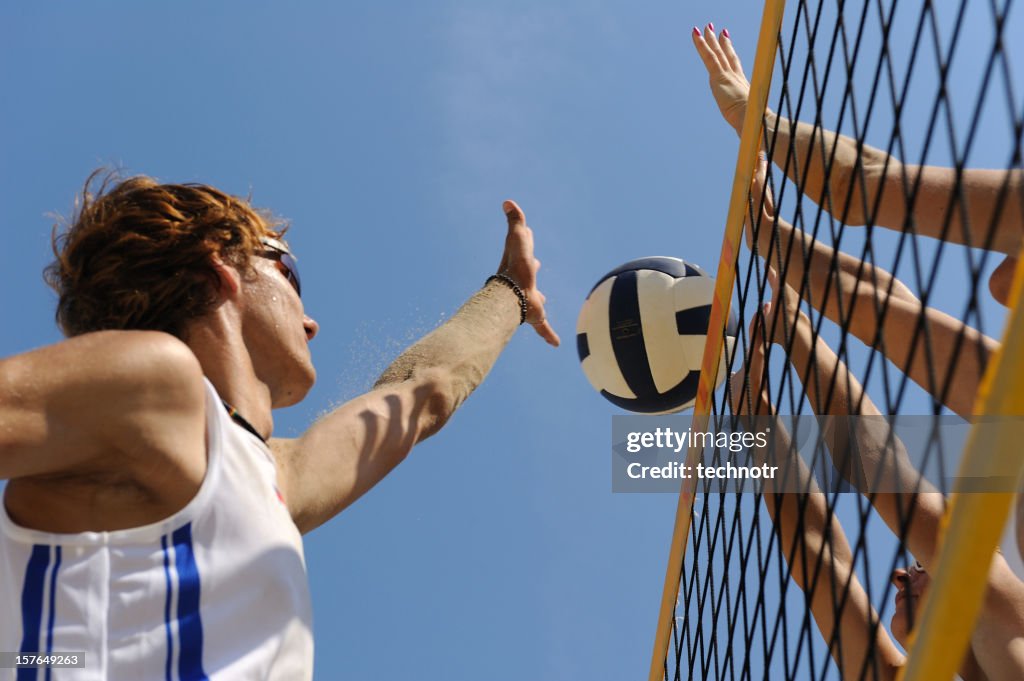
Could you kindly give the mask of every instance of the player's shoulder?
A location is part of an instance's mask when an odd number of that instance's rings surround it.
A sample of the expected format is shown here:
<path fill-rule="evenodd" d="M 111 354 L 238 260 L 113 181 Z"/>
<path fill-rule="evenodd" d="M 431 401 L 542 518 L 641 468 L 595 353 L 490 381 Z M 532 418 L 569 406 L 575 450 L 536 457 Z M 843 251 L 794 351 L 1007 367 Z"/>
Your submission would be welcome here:
<path fill-rule="evenodd" d="M 113 378 L 134 383 L 140 387 L 150 389 L 189 388 L 193 391 L 202 389 L 203 375 L 199 361 L 188 345 L 171 334 L 154 331 L 97 331 L 96 343 L 111 361 L 109 367 Z"/>
<path fill-rule="evenodd" d="M 103 331 L 81 335 L 0 361 L 0 477 L 9 479 L 79 471 L 93 474 L 108 468 L 130 473 L 133 460 L 151 466 L 172 457 L 202 458 L 206 392 L 201 365 L 186 343 L 170 335 L 151 331 Z"/>
<path fill-rule="evenodd" d="M 94 390 L 105 392 L 108 400 L 108 408 L 121 409 L 133 413 L 148 411 L 202 411 L 205 401 L 205 392 L 202 368 L 199 361 L 187 344 L 170 334 L 152 331 L 103 331 L 90 340 L 100 358 L 95 367 L 95 375 L 90 377 Z M 93 348 L 83 348 L 83 353 L 93 352 Z"/>
<path fill-rule="evenodd" d="M 80 423 L 87 430 L 117 423 L 136 414 L 164 411 L 201 411 L 206 400 L 202 368 L 197 358 L 187 344 L 170 334 L 155 331 L 107 330 L 79 335 L 55 344 L 5 360 L 0 372 L 5 380 L 0 382 L 13 387 L 34 385 L 39 406 L 52 415 Z"/>

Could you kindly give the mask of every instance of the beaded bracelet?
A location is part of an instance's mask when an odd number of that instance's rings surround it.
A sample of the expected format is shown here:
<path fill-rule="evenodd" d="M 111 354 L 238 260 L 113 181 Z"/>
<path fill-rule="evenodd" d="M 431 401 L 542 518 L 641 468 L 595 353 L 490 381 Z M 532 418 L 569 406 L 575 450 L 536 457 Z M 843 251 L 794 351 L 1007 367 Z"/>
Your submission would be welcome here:
<path fill-rule="evenodd" d="M 510 276 L 500 273 L 490 276 L 485 282 L 486 287 L 491 281 L 496 280 L 511 288 L 519 300 L 520 312 L 520 324 L 525 323 L 528 307 L 528 300 L 526 294 Z"/>

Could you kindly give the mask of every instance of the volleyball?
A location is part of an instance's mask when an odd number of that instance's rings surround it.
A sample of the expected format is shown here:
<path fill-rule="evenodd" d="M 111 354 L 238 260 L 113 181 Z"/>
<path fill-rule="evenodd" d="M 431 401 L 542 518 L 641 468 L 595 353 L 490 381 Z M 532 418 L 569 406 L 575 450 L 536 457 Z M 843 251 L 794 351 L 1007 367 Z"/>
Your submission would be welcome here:
<path fill-rule="evenodd" d="M 699 267 L 678 258 L 657 256 L 632 260 L 606 274 L 591 290 L 582 307 L 577 324 L 577 350 L 584 373 L 593 387 L 616 406 L 629 411 L 648 414 L 672 413 L 691 407 L 695 401 L 714 288 L 714 279 Z M 721 384 L 726 374 L 725 359 L 736 338 L 736 317 L 731 314 L 726 330 L 726 336 L 716 386 Z"/>

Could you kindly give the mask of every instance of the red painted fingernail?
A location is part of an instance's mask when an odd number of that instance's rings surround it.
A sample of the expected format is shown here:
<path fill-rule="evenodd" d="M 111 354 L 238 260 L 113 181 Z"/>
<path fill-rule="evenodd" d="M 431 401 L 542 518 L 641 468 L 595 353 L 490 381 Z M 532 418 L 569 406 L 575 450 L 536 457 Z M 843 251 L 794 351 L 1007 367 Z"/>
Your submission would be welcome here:
<path fill-rule="evenodd" d="M 700 34 L 700 30 L 695 26 L 693 29 L 693 33 L 695 36 L 699 36 Z"/>
<path fill-rule="evenodd" d="M 728 39 L 730 36 L 728 29 L 723 29 L 722 35 L 723 33 L 724 37 Z"/>
<path fill-rule="evenodd" d="M 713 23 L 709 22 L 708 25 L 709 29 L 713 32 L 715 31 Z"/>

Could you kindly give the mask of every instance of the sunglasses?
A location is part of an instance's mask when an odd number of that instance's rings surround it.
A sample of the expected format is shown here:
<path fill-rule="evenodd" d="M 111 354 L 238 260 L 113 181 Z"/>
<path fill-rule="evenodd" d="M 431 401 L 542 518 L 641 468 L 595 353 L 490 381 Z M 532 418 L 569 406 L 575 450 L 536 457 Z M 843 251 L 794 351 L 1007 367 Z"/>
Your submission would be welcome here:
<path fill-rule="evenodd" d="M 279 264 L 279 269 L 296 291 L 301 298 L 301 282 L 298 270 L 296 258 L 283 243 L 276 239 L 269 237 L 261 237 L 260 241 L 263 245 L 268 247 L 269 250 L 257 253 L 258 256 L 274 260 Z"/>

